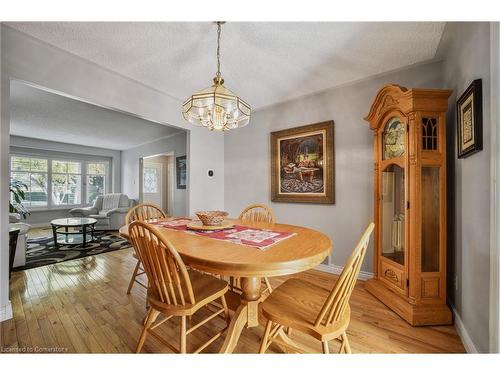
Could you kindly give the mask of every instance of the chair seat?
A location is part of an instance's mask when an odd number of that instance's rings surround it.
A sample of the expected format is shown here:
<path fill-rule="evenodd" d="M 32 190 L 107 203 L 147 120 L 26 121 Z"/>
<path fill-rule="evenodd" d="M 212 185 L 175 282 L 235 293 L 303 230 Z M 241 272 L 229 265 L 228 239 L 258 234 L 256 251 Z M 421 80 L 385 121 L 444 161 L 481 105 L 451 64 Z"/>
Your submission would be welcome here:
<path fill-rule="evenodd" d="M 178 316 L 187 315 L 191 315 L 206 304 L 219 298 L 227 292 L 228 288 L 228 283 L 225 281 L 211 275 L 205 274 L 189 269 L 188 272 L 196 304 L 186 304 L 182 306 L 177 306 L 170 304 L 163 303 L 153 296 L 148 296 L 148 299 L 152 307 L 165 313 Z M 184 299 L 188 300 L 187 295 Z M 183 287 L 184 291 L 187 288 Z"/>
<path fill-rule="evenodd" d="M 348 305 L 342 317 L 336 322 L 328 326 L 321 325 L 317 327 L 314 326 L 315 321 L 324 304 L 330 293 L 328 290 L 306 281 L 292 278 L 286 281 L 274 290 L 268 298 L 262 303 L 262 312 L 264 317 L 286 327 L 289 327 L 311 335 L 319 340 L 328 340 L 332 337 L 336 337 L 347 328 L 350 318 L 350 309 Z"/>

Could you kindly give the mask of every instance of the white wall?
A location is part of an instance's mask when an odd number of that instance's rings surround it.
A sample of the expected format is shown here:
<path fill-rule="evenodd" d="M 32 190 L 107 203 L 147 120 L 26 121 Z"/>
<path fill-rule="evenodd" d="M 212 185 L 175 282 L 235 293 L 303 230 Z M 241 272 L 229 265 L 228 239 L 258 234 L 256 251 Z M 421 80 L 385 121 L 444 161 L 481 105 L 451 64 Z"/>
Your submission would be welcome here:
<path fill-rule="evenodd" d="M 409 87 L 418 87 L 441 88 L 441 62 L 427 64 L 388 74 L 351 85 L 327 91 L 254 112 L 251 124 L 242 129 L 227 134 L 225 140 L 225 206 L 232 216 L 237 215 L 244 206 L 253 202 L 260 202 L 270 205 L 275 212 L 278 222 L 284 222 L 311 227 L 321 231 L 332 237 L 333 245 L 331 264 L 342 266 L 351 252 L 368 223 L 373 220 L 373 133 L 363 118 L 368 112 L 372 102 L 379 89 L 387 83 L 396 83 Z M 276 203 L 270 202 L 270 132 L 282 129 L 319 122 L 334 119 L 335 169 L 335 205 Z M 372 272 L 372 251 L 367 254 L 362 270 Z"/>
<path fill-rule="evenodd" d="M 174 158 L 180 156 L 186 155 L 187 143 L 187 132 L 180 132 L 176 134 L 135 148 L 122 151 L 122 192 L 126 194 L 131 198 L 139 200 L 139 159 L 142 157 L 168 153 L 173 153 Z M 187 196 L 186 189 L 177 189 L 175 182 L 173 215 L 178 216 L 186 215 L 188 211 L 187 203 Z M 174 171 L 174 179 L 176 177 Z"/>
<path fill-rule="evenodd" d="M 449 185 L 454 188 L 449 193 L 449 221 L 451 225 L 449 237 L 449 296 L 476 350 L 486 353 L 489 349 L 489 306 L 490 232 L 490 136 L 491 132 L 490 109 L 490 23 L 447 23 L 438 54 L 444 58 L 443 73 L 445 87 L 453 90 L 448 115 L 448 163 Z M 464 159 L 457 159 L 456 138 L 456 101 L 473 80 L 482 77 L 483 113 L 483 151 Z M 458 282 L 457 289 L 453 288 L 454 276 Z"/>
<path fill-rule="evenodd" d="M 10 135 L 10 153 L 21 152 L 33 152 L 39 155 L 49 154 L 50 155 L 58 154 L 62 157 L 66 156 L 81 157 L 87 159 L 97 159 L 109 161 L 111 176 L 111 184 L 109 192 L 121 192 L 121 151 L 63 143 Z M 53 219 L 70 216 L 67 209 L 61 209 L 39 210 L 33 210 L 26 220 L 27 223 L 34 225 L 47 224 Z"/>
<path fill-rule="evenodd" d="M 94 104 L 136 115 L 148 120 L 190 130 L 193 127 L 182 119 L 180 108 L 182 103 L 177 99 L 127 78 L 14 30 L 2 24 L 1 31 L 2 64 L 1 91 L 2 108 L 0 128 L 1 140 L 0 145 L 0 167 L 1 181 L 8 181 L 9 121 L 9 108 L 10 80 L 15 79 L 28 82 Z M 187 150 L 190 186 L 188 192 L 189 207 L 191 211 L 204 208 L 223 208 L 224 184 L 223 180 L 224 166 L 224 143 L 222 134 L 212 133 L 200 128 L 190 131 Z M 0 242 L 1 263 L 0 268 L 0 308 L 8 305 L 8 264 L 6 258 L 8 243 L 7 236 L 2 235 Z M 8 221 L 8 191 L 7 184 L 2 183 L 0 193 L 0 230 L 6 234 Z M 204 172 L 210 168 L 214 168 L 220 173 L 218 178 L 209 179 Z"/>
<path fill-rule="evenodd" d="M 9 181 L 9 167 L 8 163 L 9 137 L 9 119 L 8 112 L 4 110 L 8 103 L 8 93 L 3 89 L 10 86 L 9 81 L 4 72 L 4 67 L 3 60 L 4 56 L 3 31 L 0 26 L 0 183 L 0 228 L 1 232 L 0 241 L 0 322 L 12 318 L 12 310 L 8 295 L 9 295 L 9 276 L 8 265 L 9 261 L 8 242 L 7 230 L 8 226 L 8 207 L 9 191 L 7 181 Z"/>

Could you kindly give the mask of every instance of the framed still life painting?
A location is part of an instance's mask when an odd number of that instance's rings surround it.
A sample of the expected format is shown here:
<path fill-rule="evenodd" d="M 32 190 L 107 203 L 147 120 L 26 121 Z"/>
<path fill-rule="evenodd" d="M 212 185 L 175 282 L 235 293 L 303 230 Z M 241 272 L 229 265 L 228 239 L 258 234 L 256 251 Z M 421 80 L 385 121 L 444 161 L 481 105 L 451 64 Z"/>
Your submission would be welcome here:
<path fill-rule="evenodd" d="M 283 130 L 271 133 L 271 197 L 273 202 L 315 203 L 322 204 L 334 204 L 334 125 L 333 121 L 319 123 Z"/>
<path fill-rule="evenodd" d="M 180 157 L 176 157 L 176 169 L 177 185 L 177 189 L 186 189 L 187 173 L 187 169 L 186 156 L 182 156 Z"/>
<path fill-rule="evenodd" d="M 481 150 L 483 146 L 482 133 L 482 79 L 476 79 L 472 83 L 462 95 L 457 102 L 457 138 L 458 158 L 462 158 L 467 157 Z"/>

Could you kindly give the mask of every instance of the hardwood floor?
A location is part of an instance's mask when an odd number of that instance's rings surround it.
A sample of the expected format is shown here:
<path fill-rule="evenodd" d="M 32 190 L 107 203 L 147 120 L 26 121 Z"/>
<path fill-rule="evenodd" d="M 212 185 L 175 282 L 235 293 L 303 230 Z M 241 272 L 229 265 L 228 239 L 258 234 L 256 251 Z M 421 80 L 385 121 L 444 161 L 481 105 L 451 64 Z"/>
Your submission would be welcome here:
<path fill-rule="evenodd" d="M 1 323 L 1 352 L 129 353 L 134 351 L 140 333 L 145 312 L 145 289 L 135 286 L 130 295 L 126 294 L 129 278 L 135 265 L 131 248 L 19 272 L 13 273 L 10 288 L 14 318 Z M 453 326 L 425 327 L 412 327 L 387 308 L 364 289 L 363 282 L 358 281 L 351 300 L 352 319 L 347 333 L 354 353 L 465 353 L 464 347 Z M 263 332 L 263 327 L 244 330 L 235 352 L 240 353 L 257 353 Z M 222 320 L 215 319 L 190 335 L 188 342 L 188 351 L 205 341 L 225 324 Z M 308 271 L 295 276 L 331 289 L 336 276 L 317 271 Z M 180 323 L 172 318 L 157 330 L 166 339 L 177 347 Z M 149 336 L 142 352 L 171 353 L 169 349 Z M 294 339 L 320 351 L 321 343 L 294 331 Z M 204 352 L 217 352 L 223 342 L 219 339 L 209 346 Z M 196 314 L 191 324 L 195 324 L 210 314 L 202 311 Z M 280 284 L 285 278 L 271 278 L 273 286 Z M 336 344 L 332 343 L 330 349 L 333 353 L 339 350 Z M 268 352 L 279 352 L 279 348 L 272 346 Z"/>

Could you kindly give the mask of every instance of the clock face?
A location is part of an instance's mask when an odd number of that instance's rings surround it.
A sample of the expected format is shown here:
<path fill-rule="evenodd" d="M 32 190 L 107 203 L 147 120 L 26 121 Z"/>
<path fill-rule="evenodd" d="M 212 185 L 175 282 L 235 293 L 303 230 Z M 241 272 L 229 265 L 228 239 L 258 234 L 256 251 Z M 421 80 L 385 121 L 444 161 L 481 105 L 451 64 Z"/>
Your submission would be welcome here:
<path fill-rule="evenodd" d="M 403 155 L 405 150 L 405 128 L 403 123 L 399 119 L 395 117 L 390 119 L 387 124 L 384 131 L 383 136 L 383 159 L 390 159 L 399 157 Z"/>

